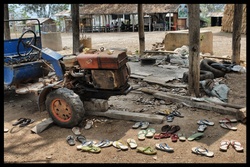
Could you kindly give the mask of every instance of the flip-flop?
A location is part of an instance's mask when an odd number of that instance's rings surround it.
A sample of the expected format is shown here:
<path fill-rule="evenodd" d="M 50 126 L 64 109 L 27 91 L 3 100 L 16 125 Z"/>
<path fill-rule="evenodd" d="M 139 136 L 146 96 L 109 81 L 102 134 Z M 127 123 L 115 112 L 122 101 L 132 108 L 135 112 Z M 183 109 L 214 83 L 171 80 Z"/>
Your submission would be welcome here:
<path fill-rule="evenodd" d="M 169 131 L 168 129 L 167 133 L 171 134 L 175 133 L 180 130 L 180 126 L 176 125 L 171 125 Z"/>
<path fill-rule="evenodd" d="M 89 141 L 85 140 L 82 144 L 78 145 L 77 146 L 77 150 L 79 150 L 84 146 L 89 146 L 93 145 L 93 141 Z"/>
<path fill-rule="evenodd" d="M 198 127 L 197 131 L 201 132 L 205 132 L 204 131 L 207 127 L 208 126 L 204 124 L 200 124 Z"/>
<path fill-rule="evenodd" d="M 4 128 L 4 133 L 6 133 L 10 130 L 8 128 Z"/>
<path fill-rule="evenodd" d="M 198 133 L 192 134 L 192 135 L 188 137 L 188 141 L 192 141 L 198 139 L 200 139 L 203 135 L 205 133 L 200 132 L 196 132 Z"/>
<path fill-rule="evenodd" d="M 68 135 L 66 139 L 67 143 L 71 146 L 74 146 L 75 145 L 75 141 L 73 136 L 72 135 Z"/>
<path fill-rule="evenodd" d="M 25 118 L 27 119 L 25 120 L 21 123 L 20 123 L 19 127 L 23 127 L 28 125 L 34 122 L 34 120 L 29 118 Z"/>
<path fill-rule="evenodd" d="M 234 119 L 225 118 L 220 120 L 219 119 L 219 123 L 228 123 L 228 122 L 232 123 L 236 123 L 237 121 L 237 119 L 232 118 Z"/>
<path fill-rule="evenodd" d="M 93 121 L 91 120 L 87 120 L 87 122 L 84 128 L 84 129 L 88 130 L 89 129 L 93 126 Z"/>
<path fill-rule="evenodd" d="M 214 124 L 214 122 L 209 121 L 205 119 L 197 121 L 197 124 L 202 125 L 200 124 L 205 124 L 211 126 L 215 125 Z"/>
<path fill-rule="evenodd" d="M 76 137 L 76 140 L 80 142 L 80 143 L 84 143 L 86 140 L 85 136 L 80 135 Z"/>
<path fill-rule="evenodd" d="M 17 125 L 22 123 L 23 122 L 27 120 L 26 118 L 19 118 L 17 121 L 12 124 L 12 126 L 17 126 Z"/>
<path fill-rule="evenodd" d="M 142 127 L 142 122 L 137 122 L 131 127 L 134 129 L 136 129 L 140 127 L 141 125 Z"/>
<path fill-rule="evenodd" d="M 156 151 L 153 147 L 152 149 L 149 145 L 149 147 L 137 147 L 137 152 L 149 155 L 153 155 L 157 154 L 157 149 Z"/>
<path fill-rule="evenodd" d="M 145 131 L 147 130 L 140 130 L 138 133 L 138 139 L 141 140 L 145 140 L 145 136 L 147 132 Z"/>
<path fill-rule="evenodd" d="M 236 151 L 241 152 L 244 150 L 244 149 L 239 141 L 233 140 L 231 140 L 230 143 L 232 145 Z"/>
<path fill-rule="evenodd" d="M 150 138 L 152 138 L 154 135 L 156 131 L 156 130 L 152 128 L 148 128 L 147 130 L 146 128 L 146 132 L 145 137 Z"/>
<path fill-rule="evenodd" d="M 128 144 L 131 149 L 133 149 L 137 148 L 137 144 L 135 140 L 131 138 L 128 138 L 127 141 Z"/>
<path fill-rule="evenodd" d="M 167 122 L 172 122 L 174 119 L 174 115 L 173 114 L 169 114 L 166 118 L 167 118 Z"/>
<path fill-rule="evenodd" d="M 186 141 L 186 138 L 184 134 L 180 133 L 178 135 L 180 141 Z"/>
<path fill-rule="evenodd" d="M 174 114 L 172 115 L 182 118 L 185 116 L 181 115 L 182 114 L 178 111 L 172 111 L 171 114 Z"/>
<path fill-rule="evenodd" d="M 160 133 L 158 133 L 154 135 L 154 139 L 157 139 L 168 138 L 172 135 L 171 134 L 164 132 Z"/>
<path fill-rule="evenodd" d="M 192 152 L 199 155 L 204 155 L 208 157 L 213 157 L 214 155 L 214 153 L 201 146 L 199 147 L 194 147 L 192 148 Z"/>
<path fill-rule="evenodd" d="M 171 134 L 171 137 L 170 137 L 172 141 L 173 142 L 177 142 L 178 138 L 179 139 L 178 135 L 174 133 L 175 134 Z"/>
<path fill-rule="evenodd" d="M 102 148 L 111 146 L 113 142 L 107 139 L 103 140 L 93 146 L 101 147 Z"/>
<path fill-rule="evenodd" d="M 147 129 L 149 125 L 149 122 L 142 122 L 141 129 Z"/>
<path fill-rule="evenodd" d="M 74 127 L 73 126 L 72 131 L 76 136 L 81 135 L 80 128 L 81 127 Z"/>
<path fill-rule="evenodd" d="M 230 141 L 228 140 L 222 140 L 220 143 L 220 150 L 223 151 L 227 151 L 228 148 L 230 144 Z"/>
<path fill-rule="evenodd" d="M 82 151 L 94 153 L 100 153 L 101 152 L 101 148 L 99 147 L 97 147 L 92 145 L 90 146 L 82 146 L 81 149 Z"/>
<path fill-rule="evenodd" d="M 167 132 L 170 128 L 170 126 L 168 125 L 164 125 L 163 127 L 162 125 L 161 131 L 163 132 Z"/>
<path fill-rule="evenodd" d="M 172 152 L 175 150 L 168 145 L 169 144 L 163 143 L 157 143 L 155 146 L 157 149 L 168 152 Z"/>
<path fill-rule="evenodd" d="M 119 141 L 114 141 L 113 144 L 114 147 L 122 150 L 128 150 L 128 146 L 125 144 L 124 143 L 122 140 L 117 140 Z"/>
<path fill-rule="evenodd" d="M 233 127 L 230 122 L 226 122 L 228 123 L 220 123 L 220 126 L 223 128 L 232 130 L 236 131 L 237 129 L 237 127 Z"/>

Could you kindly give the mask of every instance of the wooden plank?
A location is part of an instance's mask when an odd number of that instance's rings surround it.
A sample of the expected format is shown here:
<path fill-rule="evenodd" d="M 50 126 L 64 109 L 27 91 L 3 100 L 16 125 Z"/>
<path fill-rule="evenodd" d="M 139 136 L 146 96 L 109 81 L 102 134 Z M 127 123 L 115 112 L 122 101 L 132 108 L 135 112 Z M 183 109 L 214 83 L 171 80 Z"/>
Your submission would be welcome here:
<path fill-rule="evenodd" d="M 201 55 L 202 59 L 207 58 L 211 58 L 220 59 L 227 60 L 231 60 L 231 58 L 225 57 L 214 56 L 206 55 L 202 55 L 202 57 Z M 246 61 L 240 60 L 240 62 L 244 62 Z"/>
<path fill-rule="evenodd" d="M 146 88 L 142 88 L 141 91 L 152 95 L 156 98 L 166 100 L 170 100 L 174 102 L 183 102 L 193 107 L 194 107 L 207 110 L 214 111 L 222 114 L 233 115 L 235 116 L 238 111 L 237 109 L 229 107 L 224 107 L 220 105 L 215 104 L 211 105 L 210 103 L 200 102 L 196 102 L 191 100 L 190 97 L 186 96 L 188 97 L 172 94 L 171 94 L 164 92 L 165 93 L 158 91 L 150 90 Z"/>
<path fill-rule="evenodd" d="M 149 50 L 145 50 L 144 53 L 165 53 L 178 54 L 178 52 L 170 51 L 157 51 Z"/>
<path fill-rule="evenodd" d="M 86 113 L 87 115 L 102 116 L 111 118 L 124 120 L 137 121 L 146 121 L 150 123 L 160 124 L 166 119 L 165 116 L 159 115 L 149 114 L 139 113 L 123 111 L 113 110 L 108 110 L 104 112 L 89 111 Z"/>

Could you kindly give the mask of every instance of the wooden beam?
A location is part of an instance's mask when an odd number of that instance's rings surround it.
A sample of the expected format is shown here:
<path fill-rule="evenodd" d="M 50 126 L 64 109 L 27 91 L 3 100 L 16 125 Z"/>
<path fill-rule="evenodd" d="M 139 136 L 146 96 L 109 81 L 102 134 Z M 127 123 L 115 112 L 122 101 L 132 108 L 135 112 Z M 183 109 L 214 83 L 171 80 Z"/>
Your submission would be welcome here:
<path fill-rule="evenodd" d="M 94 112 L 89 111 L 85 114 L 89 115 L 102 116 L 111 118 L 124 120 L 137 121 L 147 121 L 147 122 L 160 124 L 166 119 L 165 116 L 152 114 L 148 114 L 140 113 L 130 112 L 114 110 L 108 110 L 104 112 L 100 112 L 92 111 Z"/>
<path fill-rule="evenodd" d="M 167 53 L 174 54 L 178 54 L 178 52 L 170 51 L 155 51 L 149 50 L 145 50 L 144 53 Z"/>
<path fill-rule="evenodd" d="M 233 115 L 235 116 L 238 111 L 238 109 L 235 109 L 239 107 L 239 106 L 232 108 L 233 105 L 230 106 L 232 107 L 224 107 L 220 105 L 213 103 L 211 106 L 211 103 L 202 102 L 198 102 L 192 101 L 190 97 L 188 96 L 183 96 L 172 94 L 171 94 L 164 92 L 164 93 L 159 91 L 151 90 L 146 88 L 142 88 L 141 91 L 145 93 L 151 94 L 152 95 L 156 98 L 166 100 L 170 100 L 174 102 L 183 102 L 193 107 L 194 107 L 207 110 L 214 111 L 223 114 Z"/>

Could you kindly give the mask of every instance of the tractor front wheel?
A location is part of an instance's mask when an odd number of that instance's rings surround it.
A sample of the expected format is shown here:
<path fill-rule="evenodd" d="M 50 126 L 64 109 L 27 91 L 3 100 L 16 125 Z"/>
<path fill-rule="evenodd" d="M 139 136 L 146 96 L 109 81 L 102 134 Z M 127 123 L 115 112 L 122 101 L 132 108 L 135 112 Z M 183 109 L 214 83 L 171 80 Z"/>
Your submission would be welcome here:
<path fill-rule="evenodd" d="M 78 125 L 83 119 L 85 112 L 84 108 L 83 103 L 80 99 L 80 97 L 75 93 L 73 91 L 66 88 L 59 88 L 49 93 L 46 99 L 46 108 L 51 118 L 53 119 L 54 123 L 61 127 L 67 128 L 71 128 Z"/>

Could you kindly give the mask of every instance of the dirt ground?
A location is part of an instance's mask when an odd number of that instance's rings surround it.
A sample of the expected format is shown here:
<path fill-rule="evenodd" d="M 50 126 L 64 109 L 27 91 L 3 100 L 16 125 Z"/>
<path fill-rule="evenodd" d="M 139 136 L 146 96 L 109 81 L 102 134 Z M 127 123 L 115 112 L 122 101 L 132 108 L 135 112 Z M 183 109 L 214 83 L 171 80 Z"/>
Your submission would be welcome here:
<path fill-rule="evenodd" d="M 157 149 L 157 155 L 147 155 L 139 153 L 134 149 L 129 149 L 125 152 L 112 147 L 102 148 L 101 152 L 97 154 L 78 151 L 75 147 L 81 143 L 77 142 L 75 146 L 69 146 L 65 139 L 69 135 L 74 135 L 71 129 L 61 128 L 55 125 L 51 126 L 40 134 L 34 134 L 30 131 L 36 124 L 44 119 L 49 117 L 47 111 L 39 112 L 37 105 L 37 96 L 33 94 L 18 95 L 12 90 L 6 90 L 4 93 L 4 127 L 9 129 L 8 133 L 4 133 L 4 163 L 246 163 L 247 154 L 246 125 L 240 122 L 233 123 L 233 126 L 237 127 L 237 131 L 228 130 L 220 127 L 219 120 L 225 118 L 236 118 L 232 115 L 223 115 L 217 112 L 188 107 L 177 103 L 172 103 L 157 104 L 152 96 L 136 91 L 131 91 L 127 96 L 121 96 L 111 97 L 108 102 L 110 108 L 126 112 L 138 112 L 155 114 L 161 109 L 179 106 L 178 111 L 184 116 L 183 118 L 175 117 L 172 123 L 165 121 L 161 124 L 150 124 L 149 127 L 154 128 L 157 134 L 161 132 L 161 127 L 167 124 L 172 125 L 179 125 L 181 129 L 176 133 L 184 133 L 187 137 L 196 132 L 198 127 L 197 121 L 201 119 L 205 119 L 215 122 L 214 126 L 209 126 L 204 132 L 204 136 L 198 140 L 180 142 L 182 141 L 172 142 L 170 138 L 160 139 L 147 138 L 143 141 L 138 140 L 137 135 L 140 129 L 131 129 L 135 122 L 131 121 L 113 119 L 105 117 L 90 116 L 86 116 L 86 119 L 95 119 L 93 127 L 89 130 L 81 129 L 81 133 L 89 140 L 99 141 L 103 139 L 108 139 L 112 141 L 122 140 L 126 142 L 127 138 L 134 138 L 140 148 L 149 146 L 154 147 L 156 143 L 164 142 L 175 149 L 173 153 L 164 152 Z M 133 53 L 138 49 L 138 32 L 122 32 L 120 33 L 89 33 L 85 35 L 92 37 L 92 48 L 125 47 Z M 228 103 L 246 106 L 246 74 L 234 73 L 226 73 L 226 85 L 230 88 L 228 96 Z M 220 27 L 208 27 L 213 33 L 213 43 L 214 55 L 218 56 L 231 55 L 232 38 L 232 34 L 220 32 Z M 162 42 L 165 32 L 160 31 L 158 32 L 145 32 L 146 49 L 150 50 L 155 42 Z M 225 139 L 234 140 L 239 141 L 244 148 L 244 152 L 237 152 L 231 145 L 225 153 L 219 150 L 221 140 Z M 192 153 L 191 148 L 198 146 L 203 146 L 215 153 L 213 158 L 197 155 Z M 58 52 L 62 54 L 71 54 L 72 42 L 72 34 L 62 34 L 63 47 L 66 46 L 71 48 Z M 34 119 L 35 122 L 22 128 L 12 125 L 17 119 L 24 117 Z M 246 35 L 241 35 L 241 59 L 246 61 Z M 138 82 L 138 80 L 130 79 L 131 85 L 139 84 L 142 87 L 145 83 Z M 155 85 L 145 84 L 148 87 L 158 87 Z M 144 101 L 154 101 L 155 103 L 147 103 Z M 80 126 L 84 127 L 85 120 Z"/>

